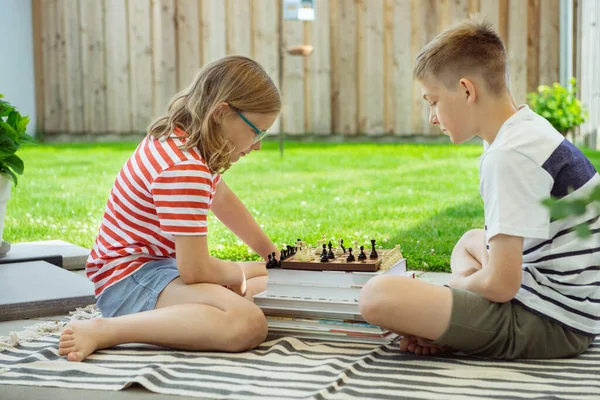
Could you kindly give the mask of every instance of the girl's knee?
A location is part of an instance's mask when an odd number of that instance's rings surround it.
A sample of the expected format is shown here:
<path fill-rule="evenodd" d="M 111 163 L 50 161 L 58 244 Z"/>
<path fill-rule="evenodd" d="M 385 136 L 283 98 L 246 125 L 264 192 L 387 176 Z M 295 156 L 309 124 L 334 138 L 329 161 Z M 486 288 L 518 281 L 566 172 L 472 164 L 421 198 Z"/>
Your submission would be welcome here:
<path fill-rule="evenodd" d="M 230 325 L 228 332 L 223 332 L 226 337 L 226 351 L 235 352 L 240 352 L 252 349 L 264 342 L 268 332 L 268 328 L 266 318 L 260 309 L 252 303 L 247 303 L 253 307 L 244 307 L 240 309 L 229 311 Z"/>

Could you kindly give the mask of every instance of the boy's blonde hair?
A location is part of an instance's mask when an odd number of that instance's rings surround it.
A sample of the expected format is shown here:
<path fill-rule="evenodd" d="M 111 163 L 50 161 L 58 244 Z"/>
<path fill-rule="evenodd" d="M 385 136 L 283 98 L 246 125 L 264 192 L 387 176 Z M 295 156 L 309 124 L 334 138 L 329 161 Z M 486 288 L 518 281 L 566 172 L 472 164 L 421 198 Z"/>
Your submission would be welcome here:
<path fill-rule="evenodd" d="M 476 15 L 465 21 L 443 31 L 423 48 L 417 56 L 413 73 L 414 78 L 421 80 L 427 76 L 431 76 L 440 81 L 446 88 L 451 89 L 455 88 L 461 78 L 475 74 L 481 76 L 486 83 L 488 90 L 497 96 L 507 92 L 509 85 L 507 54 L 503 42 L 493 28 L 491 24 L 481 19 Z"/>
<path fill-rule="evenodd" d="M 176 95 L 168 106 L 167 114 L 156 119 L 149 127 L 148 134 L 156 138 L 167 138 L 177 126 L 189 135 L 183 148 L 197 148 L 208 168 L 213 172 L 222 173 L 231 166 L 231 156 L 234 151 L 234 145 L 220 134 L 217 125 L 212 116 L 222 102 L 226 102 L 237 110 L 265 114 L 279 113 L 281 109 L 281 101 L 279 93 L 274 83 L 261 66 L 254 60 L 241 56 L 227 56 L 207 65 L 199 71 L 191 85 Z M 232 112 L 231 107 L 225 112 Z"/>

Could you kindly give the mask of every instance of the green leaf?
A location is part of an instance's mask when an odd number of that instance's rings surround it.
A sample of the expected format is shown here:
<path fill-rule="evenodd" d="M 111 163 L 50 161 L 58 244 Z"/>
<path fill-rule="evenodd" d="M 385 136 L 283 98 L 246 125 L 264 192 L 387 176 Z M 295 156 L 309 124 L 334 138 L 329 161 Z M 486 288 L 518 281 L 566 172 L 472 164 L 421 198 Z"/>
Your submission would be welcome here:
<path fill-rule="evenodd" d="M 585 214 L 587 205 L 589 203 L 584 199 L 576 199 L 569 203 L 568 203 L 567 207 L 568 209 L 569 215 L 573 215 L 577 216 Z"/>
<path fill-rule="evenodd" d="M 18 136 L 17 132 L 16 132 L 12 126 L 5 122 L 0 119 L 0 128 L 4 129 L 5 130 L 7 135 L 11 137 L 12 139 L 16 139 Z"/>
<path fill-rule="evenodd" d="M 25 133 L 21 133 L 20 135 L 19 142 L 20 145 L 27 144 L 35 144 L 37 143 L 35 139 L 29 135 Z"/>
<path fill-rule="evenodd" d="M 4 172 L 14 183 L 16 187 L 18 183 L 18 179 L 17 177 L 9 168 L 5 168 L 4 171 Z"/>
<path fill-rule="evenodd" d="M 590 195 L 590 200 L 598 202 L 600 202 L 600 184 L 593 189 L 591 194 Z"/>
<path fill-rule="evenodd" d="M 4 164 L 12 169 L 16 174 L 21 175 L 23 174 L 24 170 L 24 164 L 22 160 L 16 155 L 13 154 L 5 159 L 4 160 Z"/>
<path fill-rule="evenodd" d="M 588 238 L 591 234 L 591 233 L 587 224 L 580 224 L 575 227 L 575 231 L 576 231 L 578 237 L 585 239 Z"/>
<path fill-rule="evenodd" d="M 554 221 L 555 220 L 563 219 L 569 216 L 569 211 L 568 204 L 563 203 L 559 202 L 554 203 L 550 209 L 551 217 Z"/>
<path fill-rule="evenodd" d="M 11 137 L 7 136 L 0 135 L 0 159 L 3 159 L 15 153 L 19 147 L 18 145 Z"/>

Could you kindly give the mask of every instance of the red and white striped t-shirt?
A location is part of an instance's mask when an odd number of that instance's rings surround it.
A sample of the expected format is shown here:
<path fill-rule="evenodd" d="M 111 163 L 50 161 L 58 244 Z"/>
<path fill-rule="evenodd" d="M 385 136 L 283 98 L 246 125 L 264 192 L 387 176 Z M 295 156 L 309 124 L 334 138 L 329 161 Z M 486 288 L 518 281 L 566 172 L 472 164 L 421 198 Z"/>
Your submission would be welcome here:
<path fill-rule="evenodd" d="M 96 298 L 108 287 L 130 275 L 149 261 L 175 256 L 174 235 L 207 235 L 207 213 L 221 176 L 211 173 L 196 149 L 180 149 L 187 135 L 178 129 L 167 139 L 158 140 L 149 136 L 144 139 L 119 173 L 110 194 L 98 236 L 86 264 L 86 276 L 94 283 Z"/>

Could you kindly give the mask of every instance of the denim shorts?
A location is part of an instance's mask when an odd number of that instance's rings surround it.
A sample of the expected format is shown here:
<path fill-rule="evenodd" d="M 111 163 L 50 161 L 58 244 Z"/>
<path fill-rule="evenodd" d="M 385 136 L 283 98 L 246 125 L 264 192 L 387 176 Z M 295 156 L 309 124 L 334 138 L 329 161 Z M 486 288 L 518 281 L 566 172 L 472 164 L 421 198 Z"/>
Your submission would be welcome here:
<path fill-rule="evenodd" d="M 175 258 L 167 258 L 148 262 L 132 274 L 111 286 L 105 289 L 97 299 L 97 305 L 101 312 L 103 317 L 114 317 L 146 311 L 154 309 L 158 298 L 160 294 L 169 283 L 179 276 Z"/>

